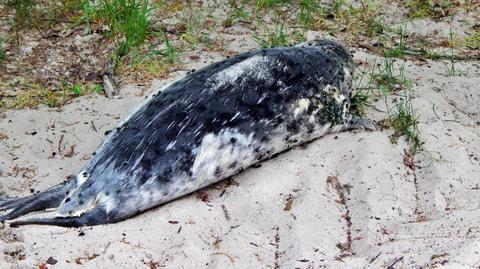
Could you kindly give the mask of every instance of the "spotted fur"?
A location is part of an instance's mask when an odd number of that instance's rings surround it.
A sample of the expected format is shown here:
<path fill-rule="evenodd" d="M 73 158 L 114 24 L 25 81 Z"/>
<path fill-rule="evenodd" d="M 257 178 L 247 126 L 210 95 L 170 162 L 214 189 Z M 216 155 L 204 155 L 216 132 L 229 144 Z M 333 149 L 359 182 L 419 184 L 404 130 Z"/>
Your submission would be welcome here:
<path fill-rule="evenodd" d="M 265 49 L 244 53 L 223 61 L 212 64 L 177 81 L 156 94 L 113 130 L 81 171 L 69 181 L 21 202 L 14 203 L 15 199 L 0 202 L 0 209 L 13 209 L 10 213 L 0 218 L 0 220 L 8 220 L 51 206 L 58 207 L 56 217 L 52 219 L 34 219 L 13 222 L 18 225 L 31 223 L 70 226 L 91 225 L 116 222 L 167 202 L 228 177 L 254 164 L 281 152 L 329 133 L 356 127 L 373 128 L 369 121 L 348 115 L 354 64 L 348 52 L 341 46 L 333 41 L 319 40 L 292 47 Z"/>

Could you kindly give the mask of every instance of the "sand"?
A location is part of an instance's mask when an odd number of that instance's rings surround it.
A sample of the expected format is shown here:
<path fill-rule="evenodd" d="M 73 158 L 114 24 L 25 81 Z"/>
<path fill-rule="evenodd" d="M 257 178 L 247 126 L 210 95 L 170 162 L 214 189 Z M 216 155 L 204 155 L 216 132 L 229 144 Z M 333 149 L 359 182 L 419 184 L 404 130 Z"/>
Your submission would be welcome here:
<path fill-rule="evenodd" d="M 371 268 L 478 268 L 480 264 L 480 91 L 480 65 L 474 62 L 459 62 L 455 64 L 463 75 L 448 77 L 443 63 L 405 61 L 406 76 L 412 79 L 416 90 L 414 105 L 418 111 L 420 131 L 423 149 L 412 162 L 404 157 L 408 145 L 401 139 L 396 145 L 390 142 L 391 129 L 371 132 L 353 131 L 328 135 L 304 147 L 295 149 L 234 176 L 232 180 L 217 184 L 120 223 L 82 228 L 67 228 L 43 226 L 28 226 L 17 228 L 0 225 L 0 268 L 44 268 L 45 262 L 48 268 Z M 121 89 L 118 98 L 112 99 L 97 95 L 76 99 L 59 110 L 44 108 L 33 110 L 8 111 L 0 121 L 0 131 L 8 136 L 0 145 L 0 192 L 9 196 L 23 196 L 59 183 L 78 171 L 102 140 L 105 133 L 145 99 L 145 95 L 153 93 L 169 81 L 153 81 L 150 88 L 131 86 Z M 357 49 L 355 60 L 372 64 L 375 56 Z M 379 120 L 386 116 L 370 108 L 367 116 Z M 191 64 L 188 68 L 198 68 L 220 58 L 214 55 L 204 63 Z M 172 79 L 184 76 L 184 72 L 172 74 Z M 375 105 L 382 107 L 381 100 Z"/>

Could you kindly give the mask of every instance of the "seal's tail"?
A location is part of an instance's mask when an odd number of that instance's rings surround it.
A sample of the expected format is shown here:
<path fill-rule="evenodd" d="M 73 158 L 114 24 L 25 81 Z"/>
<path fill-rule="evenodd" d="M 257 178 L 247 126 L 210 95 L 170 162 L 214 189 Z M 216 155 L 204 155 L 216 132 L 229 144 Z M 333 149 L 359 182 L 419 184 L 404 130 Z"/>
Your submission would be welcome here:
<path fill-rule="evenodd" d="M 0 201 L 0 211 L 12 210 L 7 214 L 0 216 L 0 222 L 17 218 L 32 212 L 44 210 L 50 208 L 55 208 L 59 206 L 63 199 L 67 196 L 70 191 L 76 187 L 76 182 L 75 178 L 72 178 L 58 185 L 52 187 L 44 191 L 34 195 L 26 197 L 16 198 L 2 198 Z"/>
<path fill-rule="evenodd" d="M 42 225 L 53 225 L 67 227 L 77 227 L 91 225 L 95 225 L 104 224 L 107 222 L 116 222 L 114 221 L 108 221 L 108 217 L 106 212 L 102 207 L 97 207 L 79 216 L 71 217 L 65 217 L 43 218 L 35 218 L 20 220 L 11 221 L 10 224 L 13 227 L 17 227 L 23 225 L 29 225 L 33 224 Z"/>

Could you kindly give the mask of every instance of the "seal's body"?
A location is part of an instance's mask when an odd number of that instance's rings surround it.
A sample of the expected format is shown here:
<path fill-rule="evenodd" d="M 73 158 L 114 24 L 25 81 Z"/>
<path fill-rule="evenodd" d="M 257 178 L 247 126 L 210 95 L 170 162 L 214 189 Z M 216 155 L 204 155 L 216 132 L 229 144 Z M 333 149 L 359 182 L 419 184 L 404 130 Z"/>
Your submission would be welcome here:
<path fill-rule="evenodd" d="M 78 175 L 63 183 L 34 196 L 0 201 L 0 209 L 14 209 L 0 220 L 14 219 L 27 213 L 53 207 L 58 207 L 57 217 L 49 219 L 34 219 L 12 222 L 18 224 L 36 223 L 69 226 L 93 225 L 116 222 L 172 200 L 228 177 L 256 163 L 297 145 L 320 137 L 327 133 L 358 127 L 372 128 L 370 121 L 349 115 L 350 93 L 354 64 L 348 52 L 338 44 L 328 40 L 319 40 L 293 47 L 265 49 L 246 53 L 211 65 L 189 75 L 156 94 L 108 135 L 103 143 Z"/>

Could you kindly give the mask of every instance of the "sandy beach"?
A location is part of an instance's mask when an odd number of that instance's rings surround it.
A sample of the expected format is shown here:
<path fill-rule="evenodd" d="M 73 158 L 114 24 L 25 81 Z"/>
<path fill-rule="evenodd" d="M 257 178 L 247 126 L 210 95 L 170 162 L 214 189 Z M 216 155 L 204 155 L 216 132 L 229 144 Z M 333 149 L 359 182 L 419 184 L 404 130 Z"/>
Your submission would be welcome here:
<path fill-rule="evenodd" d="M 415 91 L 413 105 L 417 113 L 422 149 L 410 160 L 407 155 L 408 145 L 402 136 L 396 145 L 389 140 L 393 130 L 380 128 L 372 132 L 360 130 L 331 134 L 262 163 L 260 167 L 250 168 L 229 179 L 119 223 L 81 228 L 68 228 L 32 225 L 13 228 L 0 223 L 0 268 L 273 268 L 479 268 L 480 262 L 480 62 L 457 60 L 456 65 L 459 75 L 447 75 L 443 61 L 399 59 L 394 64 L 404 67 L 405 76 L 411 80 Z M 204 51 L 199 54 L 202 60 L 189 62 L 184 69 L 171 73 L 169 79 L 152 81 L 146 86 L 131 85 L 121 88 L 114 100 L 98 94 L 80 97 L 55 110 L 42 106 L 37 109 L 7 110 L 0 119 L 0 131 L 8 137 L 0 141 L 0 194 L 7 196 L 25 196 L 59 183 L 77 172 L 100 144 L 108 131 L 152 94 L 171 81 L 185 76 L 187 70 L 200 68 L 225 57 L 215 52 Z M 355 60 L 363 68 L 372 68 L 379 57 L 363 48 L 351 48 Z M 406 28 L 410 31 L 423 31 L 446 28 L 442 24 L 417 20 Z M 256 45 L 240 33 L 230 46 L 238 51 L 253 49 Z M 380 121 L 386 114 L 367 107 L 367 117 Z M 381 99 L 372 104 L 381 110 L 386 106 Z M 323 34 L 311 32 L 309 39 Z"/>

